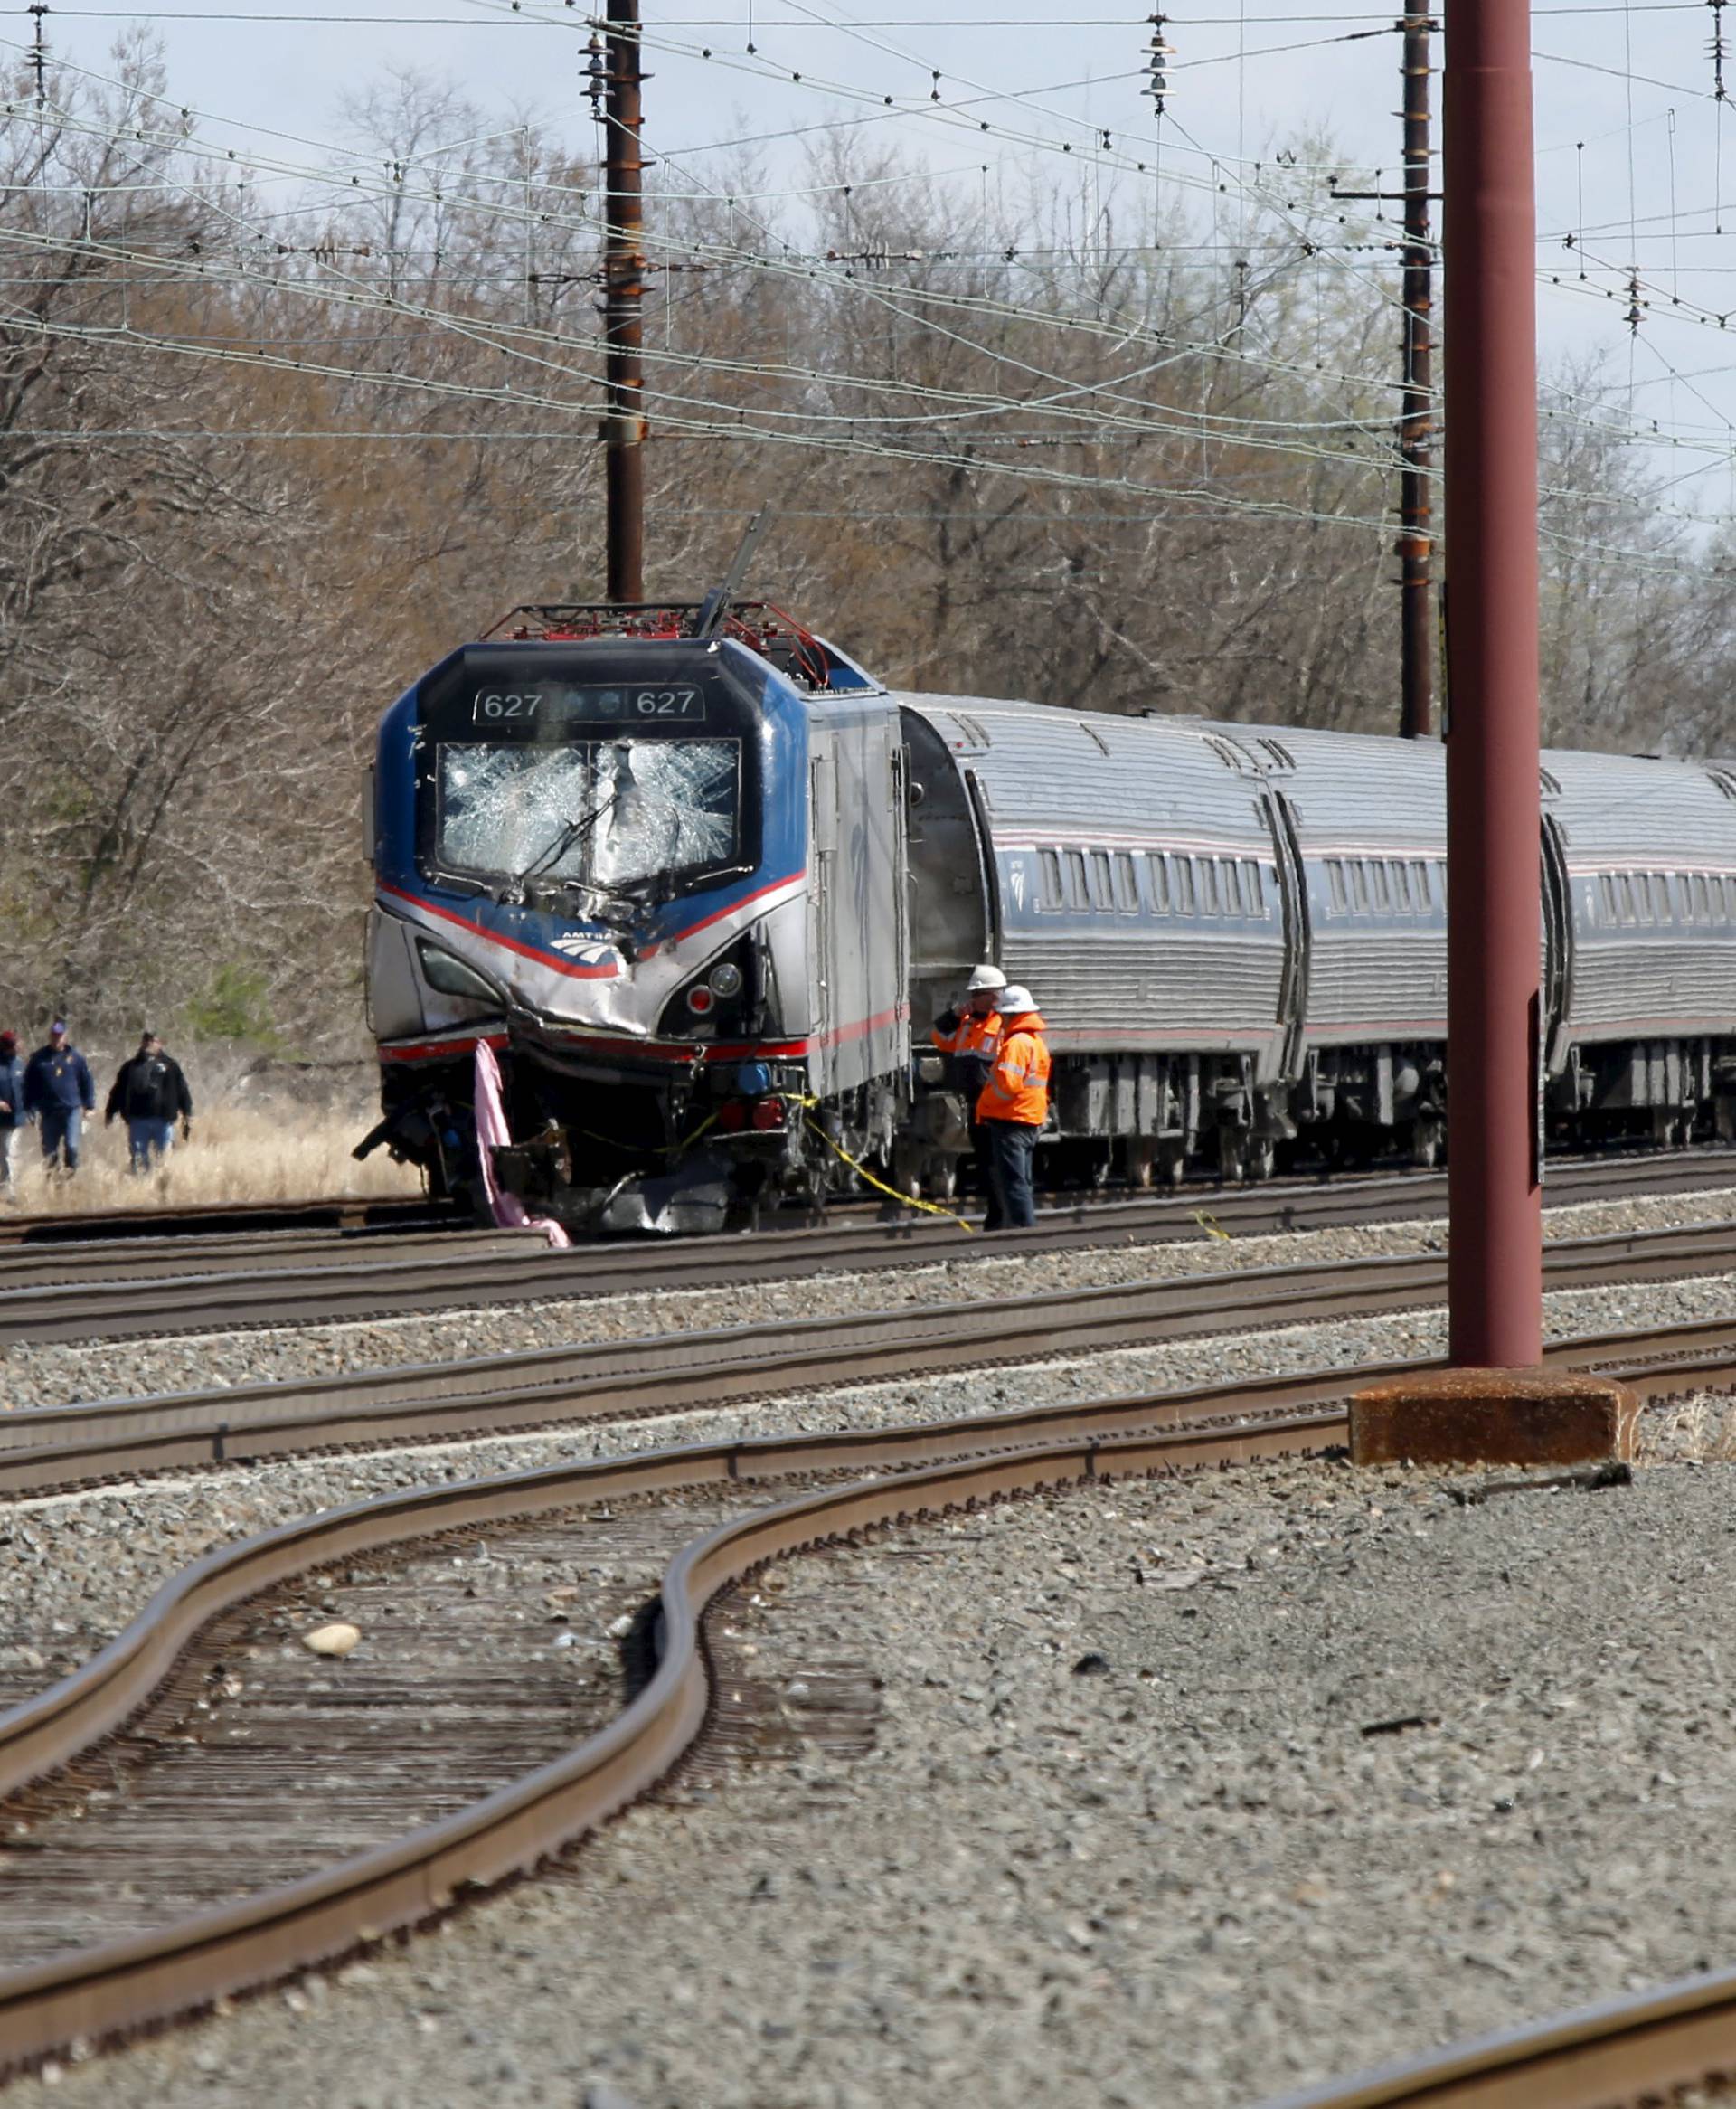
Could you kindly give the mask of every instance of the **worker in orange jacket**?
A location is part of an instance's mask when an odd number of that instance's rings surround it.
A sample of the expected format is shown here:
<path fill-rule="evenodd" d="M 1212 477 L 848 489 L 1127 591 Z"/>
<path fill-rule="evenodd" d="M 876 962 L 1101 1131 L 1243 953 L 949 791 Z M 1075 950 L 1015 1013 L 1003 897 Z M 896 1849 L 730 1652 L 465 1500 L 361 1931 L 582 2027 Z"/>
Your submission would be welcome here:
<path fill-rule="evenodd" d="M 964 1094 L 967 1106 L 973 1107 L 990 1074 L 998 1045 L 1002 1024 L 995 1002 L 1007 979 L 1000 968 L 986 962 L 972 969 L 962 1005 L 943 1011 L 931 1030 L 932 1044 L 947 1056 L 948 1083 Z M 977 1187 L 987 1201 L 988 1216 L 984 1228 L 1001 1228 L 991 1174 L 988 1135 L 972 1110 L 970 1130 Z"/>
<path fill-rule="evenodd" d="M 1051 1060 L 1043 1036 L 1043 1022 L 1028 990 L 1011 984 L 1002 988 L 995 1000 L 1002 1027 L 995 1060 L 976 1105 L 976 1120 L 987 1132 L 992 1204 L 986 1229 L 1033 1227 L 1035 1220 L 1033 1173 L 1035 1141 L 1048 1114 Z"/>

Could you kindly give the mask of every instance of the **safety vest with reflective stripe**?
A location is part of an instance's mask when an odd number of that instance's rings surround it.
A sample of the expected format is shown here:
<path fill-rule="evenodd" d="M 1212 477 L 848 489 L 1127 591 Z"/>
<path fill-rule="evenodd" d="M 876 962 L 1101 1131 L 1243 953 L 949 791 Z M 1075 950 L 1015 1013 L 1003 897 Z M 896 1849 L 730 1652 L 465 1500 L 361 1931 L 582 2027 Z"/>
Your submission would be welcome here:
<path fill-rule="evenodd" d="M 1051 1057 L 1042 1036 L 1043 1021 L 1036 1012 L 1003 1017 L 1003 1036 L 996 1059 L 976 1106 L 977 1121 L 995 1120 L 1042 1127 L 1047 1116 Z"/>
<path fill-rule="evenodd" d="M 1000 1037 L 1003 1021 L 999 1014 L 993 1011 L 981 1015 L 967 1011 L 957 1015 L 957 1022 L 950 1032 L 946 1032 L 938 1022 L 931 1030 L 932 1045 L 942 1053 L 993 1059 Z"/>

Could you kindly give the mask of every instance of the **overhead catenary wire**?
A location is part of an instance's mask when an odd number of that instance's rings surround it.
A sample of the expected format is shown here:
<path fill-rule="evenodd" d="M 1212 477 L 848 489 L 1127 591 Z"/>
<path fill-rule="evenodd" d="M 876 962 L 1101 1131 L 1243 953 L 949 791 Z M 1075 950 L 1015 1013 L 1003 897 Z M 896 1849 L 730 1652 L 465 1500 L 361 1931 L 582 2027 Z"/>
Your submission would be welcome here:
<path fill-rule="evenodd" d="M 448 320 L 445 317 L 441 317 L 439 320 Z M 994 356 L 991 352 L 987 352 L 987 356 Z M 1101 420 L 1099 420 L 1099 424 L 1101 424 Z"/>
<path fill-rule="evenodd" d="M 901 289 L 891 297 L 901 312 L 910 313 L 918 307 L 934 308 L 954 297 L 944 292 L 935 295 L 929 288 L 910 294 Z M 1260 360 L 1245 347 L 1238 346 L 1234 352 L 1228 352 L 1222 345 L 1212 347 L 1217 355 L 1252 366 L 1260 366 Z M 742 259 L 739 268 L 755 270 L 776 270 L 780 268 L 776 259 L 761 258 Z M 974 347 L 981 356 L 994 361 L 1000 355 L 995 346 L 978 345 Z M 1377 377 L 1359 374 L 1354 377 L 1358 386 L 1373 388 L 1379 385 Z M 1072 383 L 1068 384 L 1088 395 L 1097 392 L 1092 384 Z M 1017 313 L 1021 311 L 1015 303 L 1001 303 L 999 311 Z M 841 386 L 847 384 L 843 377 L 826 376 L 835 384 Z M 1275 372 L 1282 370 L 1278 362 L 1273 362 L 1268 370 Z M 1063 320 L 1061 326 L 1072 327 L 1077 326 L 1069 318 Z M 1045 150 L 1052 151 L 1054 141 L 1044 142 Z M 877 297 L 886 298 L 884 288 L 875 288 Z M 332 181 L 330 173 L 322 173 L 322 180 Z M 1258 21 L 1260 17 L 1250 15 L 1246 20 Z M 440 317 L 430 318 L 445 326 Z M 1288 22 L 1292 17 L 1275 18 Z M 1351 18 L 1332 17 L 1327 19 L 1339 20 Z M 1354 424 L 1357 421 L 1351 420 L 1344 422 Z M 985 312 L 995 311 L 986 307 Z M 1336 258 L 1330 259 L 1335 265 Z"/>
<path fill-rule="evenodd" d="M 904 298 L 917 304 L 937 302 L 1022 316 L 1029 313 L 1028 308 L 1017 304 L 975 299 L 928 289 L 905 288 Z M 1089 328 L 1094 326 L 1085 318 L 1069 317 L 1068 327 Z M 761 258 L 751 260 L 756 268 L 777 268 L 777 260 Z M 1125 326 L 1098 324 L 1099 334 L 1115 334 Z M 311 175 L 318 180 L 332 181 L 331 171 L 297 171 Z M 1246 344 L 1238 346 L 1233 355 L 1241 360 L 1249 358 Z M 996 355 L 992 348 L 978 345 L 978 349 L 990 358 Z M 172 106 L 173 98 L 160 97 L 152 99 Z M 359 185 L 359 180 L 353 173 L 348 179 L 352 185 Z M 505 178 L 479 176 L 478 180 L 505 181 Z M 177 143 L 184 147 L 189 143 L 184 135 Z M 1367 376 L 1355 376 L 1360 383 L 1366 384 Z M 1223 356 L 1223 346 L 1213 347 Z M 228 150 L 230 158 L 233 158 L 232 150 Z M 479 209 L 472 201 L 472 209 Z"/>

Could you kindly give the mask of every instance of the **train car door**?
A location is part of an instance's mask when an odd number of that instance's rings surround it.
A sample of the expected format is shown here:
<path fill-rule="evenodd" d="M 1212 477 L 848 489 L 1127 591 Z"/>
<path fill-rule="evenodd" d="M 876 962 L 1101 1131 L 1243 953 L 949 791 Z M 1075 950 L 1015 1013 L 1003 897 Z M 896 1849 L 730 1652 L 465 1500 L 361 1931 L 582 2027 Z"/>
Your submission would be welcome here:
<path fill-rule="evenodd" d="M 816 1089 L 825 1093 L 830 1087 L 833 1064 L 835 979 L 833 956 L 833 898 L 835 879 L 836 834 L 835 761 L 828 737 L 822 738 L 812 756 L 809 770 L 809 1010 L 814 1054 L 811 1067 Z"/>
<path fill-rule="evenodd" d="M 1542 828 L 1542 942 L 1541 981 L 1546 1075 L 1558 1074 L 1566 1064 L 1570 1038 L 1565 1025 L 1571 1014 L 1574 956 L 1572 901 L 1560 822 L 1545 810 Z M 1544 772 L 1544 796 L 1559 792 L 1560 786 Z"/>
<path fill-rule="evenodd" d="M 1285 956 L 1278 1013 L 1281 1032 L 1280 1073 L 1292 1083 L 1300 1076 L 1307 1020 L 1310 941 L 1307 878 L 1294 815 L 1286 795 L 1269 784 L 1262 798 L 1274 844 L 1281 899 Z"/>

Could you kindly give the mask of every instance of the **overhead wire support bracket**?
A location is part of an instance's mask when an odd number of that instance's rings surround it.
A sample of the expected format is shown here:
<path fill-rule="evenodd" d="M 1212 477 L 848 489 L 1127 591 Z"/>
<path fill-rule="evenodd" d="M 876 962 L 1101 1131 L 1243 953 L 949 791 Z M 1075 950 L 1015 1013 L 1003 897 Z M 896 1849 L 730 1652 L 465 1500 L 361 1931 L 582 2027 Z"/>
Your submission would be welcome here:
<path fill-rule="evenodd" d="M 35 99 L 39 110 L 46 104 L 46 64 L 45 18 L 50 10 L 47 0 L 31 0 L 27 11 L 33 20 L 33 29 L 31 56 L 35 80 Z"/>

